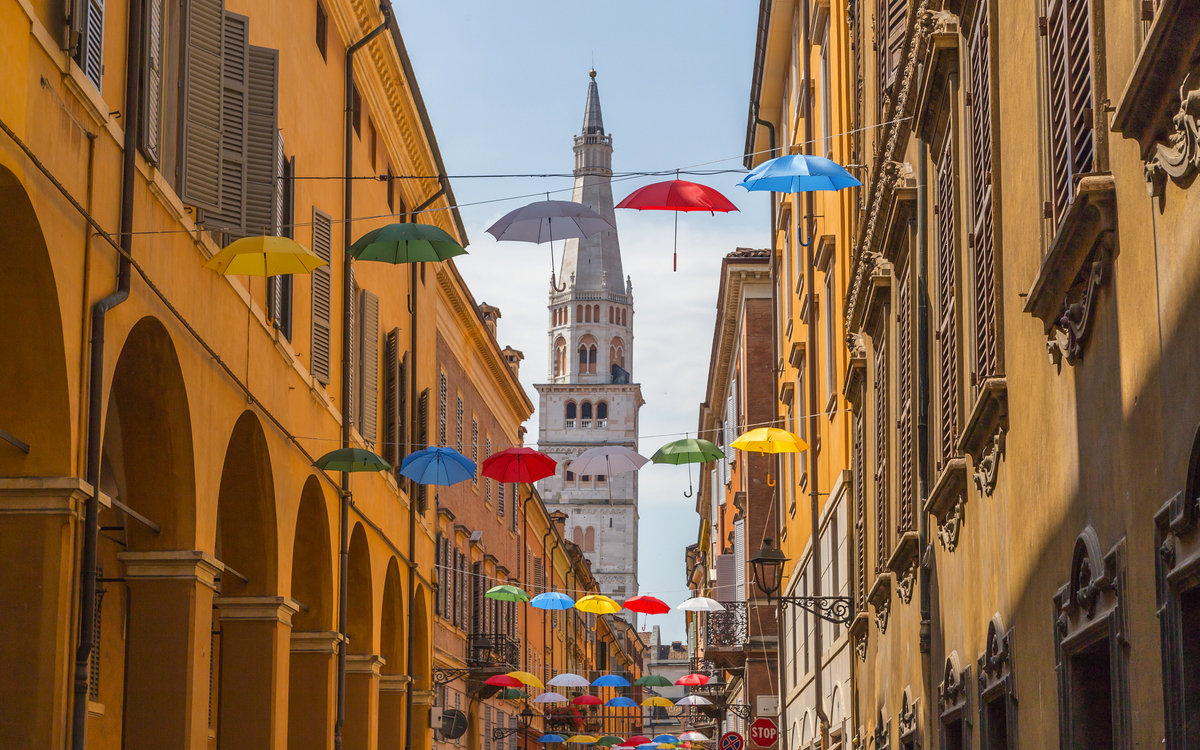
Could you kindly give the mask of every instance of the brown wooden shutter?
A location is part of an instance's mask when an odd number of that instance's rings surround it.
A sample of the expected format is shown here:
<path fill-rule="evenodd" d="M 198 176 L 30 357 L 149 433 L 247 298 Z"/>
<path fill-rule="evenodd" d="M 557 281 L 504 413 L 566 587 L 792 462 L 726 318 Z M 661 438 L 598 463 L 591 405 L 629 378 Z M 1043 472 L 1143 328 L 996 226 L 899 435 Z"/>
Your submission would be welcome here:
<path fill-rule="evenodd" d="M 867 547 L 868 543 L 866 518 L 865 475 L 865 417 L 863 409 L 860 405 L 853 413 L 852 432 L 852 456 L 854 476 L 855 530 L 855 547 L 857 567 L 857 585 L 859 606 L 865 606 L 868 582 Z M 862 390 L 855 403 L 861 405 Z"/>
<path fill-rule="evenodd" d="M 139 145 L 148 163 L 158 165 L 160 157 L 160 146 L 162 94 L 164 14 L 164 0 L 147 0 L 144 7 L 146 14 L 143 39 L 143 75 Z"/>
<path fill-rule="evenodd" d="M 956 261 L 957 255 L 957 208 L 953 140 L 949 138 L 935 172 L 938 316 L 937 322 L 939 431 L 942 462 L 957 456 L 960 381 L 958 360 L 957 295 Z"/>
<path fill-rule="evenodd" d="M 453 608 L 455 579 L 454 570 L 454 555 L 455 551 L 448 536 L 444 543 L 444 557 L 443 564 L 445 567 L 446 585 L 444 594 L 443 609 L 443 615 L 448 621 L 453 620 Z"/>
<path fill-rule="evenodd" d="M 249 68 L 248 17 L 226 11 L 223 31 L 221 105 L 221 151 L 220 172 L 221 194 L 219 210 L 206 213 L 202 219 L 207 226 L 234 230 L 235 237 L 226 237 L 223 244 L 245 234 L 246 218 L 247 176 Z"/>
<path fill-rule="evenodd" d="M 386 334 L 384 355 L 385 367 L 383 408 L 384 417 L 383 424 L 383 450 L 381 454 L 395 469 L 399 469 L 399 452 L 401 417 L 399 411 L 401 383 L 402 379 L 400 357 L 400 328 L 394 328 Z M 401 476 L 396 472 L 397 482 Z"/>
<path fill-rule="evenodd" d="M 360 307 L 361 315 L 360 338 L 361 365 L 360 370 L 361 417 L 360 432 L 368 444 L 374 445 L 378 439 L 378 422 L 377 418 L 379 382 L 379 298 L 368 290 L 363 289 L 361 293 Z"/>
<path fill-rule="evenodd" d="M 912 283 L 911 264 L 904 260 L 898 275 L 900 279 L 897 295 L 896 355 L 897 359 L 897 421 L 898 477 L 897 492 L 898 506 L 897 533 L 901 534 L 915 530 L 914 500 L 915 492 L 915 466 L 913 424 L 913 347 L 912 324 L 914 314 L 911 289 Z"/>
<path fill-rule="evenodd" d="M 441 566 L 443 554 L 443 537 L 439 531 L 435 538 L 435 561 L 434 580 L 437 589 L 434 598 L 435 615 L 441 615 L 442 609 L 442 593 L 444 590 L 444 583 Z"/>
<path fill-rule="evenodd" d="M 314 378 L 323 385 L 328 386 L 331 379 L 330 359 L 331 355 L 331 296 L 332 288 L 330 267 L 327 265 L 316 268 L 311 274 L 312 286 L 312 307 L 310 369 Z M 328 263 L 331 259 L 331 241 L 332 223 L 329 215 L 313 207 L 312 251 Z"/>
<path fill-rule="evenodd" d="M 358 370 L 357 359 L 359 348 L 357 341 L 360 335 L 358 327 L 359 320 L 358 311 L 358 288 L 355 277 L 355 271 L 352 265 L 349 270 L 350 278 L 349 288 L 350 296 L 345 308 L 349 317 L 348 366 L 348 372 L 343 372 L 342 377 L 349 379 L 349 402 L 343 405 L 343 418 L 349 420 L 356 428 L 360 427 Z"/>
<path fill-rule="evenodd" d="M 885 319 L 878 328 L 874 346 L 875 444 L 875 467 L 874 478 L 877 512 L 877 570 L 883 570 L 889 557 L 889 495 L 888 456 L 889 434 L 888 369 L 887 327 Z"/>
<path fill-rule="evenodd" d="M 419 449 L 427 446 L 428 437 L 429 401 L 430 392 L 427 387 L 420 395 L 417 407 L 417 418 L 415 427 L 416 433 L 414 443 Z M 427 509 L 427 491 L 425 485 L 416 485 L 418 488 L 417 493 L 417 506 L 418 512 L 424 514 Z"/>
<path fill-rule="evenodd" d="M 1094 93 L 1092 63 L 1092 41 L 1089 0 L 1048 0 L 1045 20 L 1048 100 L 1047 105 L 1047 120 L 1049 140 L 1053 217 L 1056 223 L 1061 220 L 1074 195 L 1074 187 L 1079 175 L 1094 171 L 1095 148 L 1093 122 Z"/>
<path fill-rule="evenodd" d="M 473 592 L 471 624 L 467 631 L 474 632 L 481 632 L 481 626 L 483 619 L 483 614 L 486 601 L 483 574 L 482 563 L 475 562 L 472 566 L 472 576 L 471 587 Z"/>
<path fill-rule="evenodd" d="M 219 211 L 221 200 L 220 166 L 222 161 L 222 115 L 221 98 L 222 76 L 222 43 L 224 28 L 224 10 L 222 0 L 192 0 L 183 5 L 183 59 L 181 111 L 182 130 L 181 143 L 181 199 L 186 203 L 210 211 Z"/>
<path fill-rule="evenodd" d="M 281 157 L 278 140 L 277 111 L 278 50 L 251 46 L 248 55 L 248 83 L 246 117 L 246 214 L 245 229 L 249 236 L 275 234 L 278 230 L 280 202 L 277 188 Z"/>
<path fill-rule="evenodd" d="M 879 87 L 881 97 L 890 91 L 896 80 L 907 28 L 908 0 L 878 0 L 876 25 L 877 31 L 876 44 L 877 58 L 879 62 Z"/>
<path fill-rule="evenodd" d="M 975 332 L 974 381 L 977 385 L 987 378 L 1001 374 L 998 347 L 997 311 L 992 187 L 993 148 L 990 59 L 988 32 L 988 4 L 982 2 L 972 35 L 969 53 L 970 96 L 971 204 L 972 225 L 969 240 L 973 263 L 973 313 Z"/>

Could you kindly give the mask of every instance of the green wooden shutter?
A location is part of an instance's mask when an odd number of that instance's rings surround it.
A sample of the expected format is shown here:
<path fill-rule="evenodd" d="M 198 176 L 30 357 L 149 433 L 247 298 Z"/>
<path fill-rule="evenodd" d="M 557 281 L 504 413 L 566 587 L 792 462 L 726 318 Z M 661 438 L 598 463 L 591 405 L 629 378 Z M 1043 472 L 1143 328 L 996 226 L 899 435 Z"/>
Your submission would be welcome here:
<path fill-rule="evenodd" d="M 331 271 L 327 264 L 316 269 L 311 273 L 312 291 L 311 350 L 309 368 L 314 378 L 323 385 L 328 386 L 330 382 L 331 320 Z M 331 241 L 332 223 L 329 215 L 313 207 L 312 251 L 328 263 L 331 258 Z"/>
<path fill-rule="evenodd" d="M 360 370 L 361 418 L 360 431 L 367 443 L 374 445 L 378 439 L 378 423 L 379 359 L 379 298 L 370 291 L 363 289 L 360 296 L 361 325 L 360 346 L 361 357 Z"/>
<path fill-rule="evenodd" d="M 223 0 L 192 0 L 183 5 L 183 58 L 181 112 L 182 130 L 181 141 L 181 198 L 185 203 L 211 211 L 218 211 L 221 201 L 220 165 L 222 156 L 221 117 L 222 45 L 224 18 Z"/>
<path fill-rule="evenodd" d="M 246 217 L 249 77 L 250 70 L 247 17 L 226 11 L 223 30 L 221 93 L 221 150 L 220 173 L 221 197 L 219 210 L 204 215 L 204 223 L 209 226 L 235 230 L 235 236 L 245 236 Z M 225 245 L 232 238 L 226 237 Z"/>
<path fill-rule="evenodd" d="M 140 146 L 148 163 L 159 165 L 160 149 L 162 98 L 164 10 L 164 0 L 147 0 L 143 51 L 144 57 L 144 72 L 142 96 L 142 114 L 140 122 Z"/>
<path fill-rule="evenodd" d="M 278 232 L 280 201 L 277 189 L 281 158 L 277 127 L 278 50 L 251 46 L 249 50 L 248 84 L 246 118 L 246 215 L 245 227 L 248 235 L 253 236 L 273 234 Z"/>

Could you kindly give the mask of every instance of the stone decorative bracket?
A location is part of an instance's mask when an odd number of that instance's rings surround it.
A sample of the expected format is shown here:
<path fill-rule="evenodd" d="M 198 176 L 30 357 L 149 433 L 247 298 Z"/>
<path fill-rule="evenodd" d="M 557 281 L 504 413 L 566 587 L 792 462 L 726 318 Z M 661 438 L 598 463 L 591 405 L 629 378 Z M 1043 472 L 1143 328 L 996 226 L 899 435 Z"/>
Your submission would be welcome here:
<path fill-rule="evenodd" d="M 1148 195 L 1161 199 L 1165 194 L 1167 178 L 1179 183 L 1187 181 L 1200 170 L 1200 89 L 1186 90 L 1188 80 L 1186 76 L 1179 90 L 1180 102 L 1179 108 L 1172 118 L 1174 129 L 1167 138 L 1167 144 L 1157 143 L 1153 155 L 1145 162 L 1144 169 Z"/>
<path fill-rule="evenodd" d="M 855 652 L 861 662 L 865 662 L 867 657 L 869 626 L 869 614 L 865 611 L 861 611 L 856 614 L 849 628 L 849 634 L 851 642 L 853 643 Z"/>
<path fill-rule="evenodd" d="M 980 385 L 975 403 L 960 437 L 958 447 L 960 451 L 971 456 L 974 462 L 974 478 L 976 485 L 984 495 L 990 496 L 994 490 L 1000 458 L 1004 450 L 1004 439 L 1008 429 L 1007 394 L 1007 384 L 1005 378 L 988 378 Z"/>
<path fill-rule="evenodd" d="M 1115 182 L 1111 175 L 1092 175 L 1081 178 L 1076 188 L 1076 194 L 1061 221 L 1054 239 L 1025 301 L 1024 311 L 1042 320 L 1048 339 L 1047 347 L 1052 363 L 1057 364 L 1064 358 L 1073 365 L 1081 358 L 1093 324 L 1099 288 L 1107 284 L 1116 247 L 1117 225 Z"/>
<path fill-rule="evenodd" d="M 906 687 L 902 695 L 902 701 L 900 709 L 897 715 L 898 725 L 898 730 L 902 745 L 907 746 L 906 741 L 916 734 L 918 727 L 918 714 L 917 705 L 920 698 L 914 698 L 910 687 Z"/>
<path fill-rule="evenodd" d="M 952 651 L 945 662 L 942 680 L 938 687 L 939 712 L 944 716 L 951 711 L 964 708 L 968 697 L 969 673 L 970 666 L 965 668 L 961 666 L 961 661 L 957 651 Z"/>
<path fill-rule="evenodd" d="M 949 79 L 958 70 L 960 25 L 958 16 L 948 10 L 930 11 L 931 30 L 925 52 L 925 73 L 916 103 L 914 128 L 927 143 L 939 143 L 949 123 L 950 108 L 942 105 L 950 89 Z"/>
<path fill-rule="evenodd" d="M 957 501 L 939 522 L 937 537 L 943 548 L 948 552 L 953 553 L 958 545 L 965 513 L 965 495 L 960 494 Z"/>
<path fill-rule="evenodd" d="M 937 519 L 939 526 L 938 535 L 945 549 L 952 552 L 957 545 L 958 533 L 963 515 L 963 508 L 966 498 L 967 476 L 967 463 L 964 457 L 955 457 L 950 459 L 942 466 L 925 505 L 925 511 L 933 515 Z M 944 536 L 952 533 L 952 543 Z"/>
<path fill-rule="evenodd" d="M 911 602 L 915 583 L 920 548 L 919 533 L 911 531 L 900 534 L 892 554 L 887 563 L 887 569 L 894 575 L 895 587 L 897 593 L 903 603 L 907 604 Z"/>
<path fill-rule="evenodd" d="M 877 577 L 868 594 L 868 602 L 874 607 L 875 623 L 880 631 L 881 635 L 886 633 L 890 613 L 891 591 L 895 575 L 890 572 L 881 572 Z"/>

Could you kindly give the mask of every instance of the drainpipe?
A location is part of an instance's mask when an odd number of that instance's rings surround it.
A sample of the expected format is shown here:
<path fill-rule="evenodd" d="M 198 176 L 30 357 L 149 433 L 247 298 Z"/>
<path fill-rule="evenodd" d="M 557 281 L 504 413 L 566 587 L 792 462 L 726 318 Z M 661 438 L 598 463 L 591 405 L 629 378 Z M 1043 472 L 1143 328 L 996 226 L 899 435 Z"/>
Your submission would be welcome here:
<path fill-rule="evenodd" d="M 116 291 L 95 303 L 92 309 L 91 359 L 89 374 L 86 477 L 93 491 L 86 501 L 82 544 L 81 577 L 81 600 L 78 647 L 76 652 L 71 740 L 73 750 L 85 750 L 90 658 L 93 650 L 100 646 L 92 641 L 96 602 L 99 489 L 101 470 L 105 323 L 108 311 L 123 303 L 130 296 L 131 264 L 126 255 L 120 255 Z M 122 177 L 119 230 L 119 243 L 124 253 L 131 253 L 137 142 L 140 114 L 140 72 L 142 30 L 142 1 L 132 0 L 129 4 Z"/>
<path fill-rule="evenodd" d="M 382 3 L 383 22 L 362 38 L 348 47 L 345 54 L 344 81 L 345 106 L 344 133 L 343 276 L 341 403 L 341 445 L 343 449 L 350 447 L 351 414 L 350 351 L 352 295 L 350 247 L 352 243 L 353 139 L 353 94 L 354 90 L 353 55 L 388 27 L 390 6 Z M 340 490 L 341 501 L 340 536 L 340 551 L 339 632 L 342 637 L 339 647 L 338 660 L 336 715 L 333 746 L 338 750 L 342 749 L 342 732 L 345 716 L 345 689 L 347 648 L 348 531 L 350 507 L 349 472 L 342 472 Z M 412 530 L 410 522 L 410 540 L 412 540 Z"/>

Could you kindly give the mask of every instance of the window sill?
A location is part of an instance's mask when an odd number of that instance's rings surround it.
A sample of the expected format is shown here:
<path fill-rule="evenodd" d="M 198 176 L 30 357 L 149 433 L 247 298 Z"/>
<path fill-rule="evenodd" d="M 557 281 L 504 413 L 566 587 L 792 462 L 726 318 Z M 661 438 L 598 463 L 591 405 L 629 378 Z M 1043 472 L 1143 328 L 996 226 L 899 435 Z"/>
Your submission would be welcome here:
<path fill-rule="evenodd" d="M 1008 429 L 1007 398 L 1007 386 L 1005 378 L 992 378 L 984 381 L 959 440 L 958 447 L 960 451 L 971 456 L 974 462 L 974 478 L 976 486 L 986 495 L 991 495 L 995 485 L 999 456 L 1003 452 L 1004 436 Z"/>
<path fill-rule="evenodd" d="M 964 497 L 967 484 L 967 463 L 964 457 L 956 457 L 947 461 L 937 478 L 925 506 L 925 511 L 935 516 L 940 524 L 944 524 L 947 516 L 961 496 Z"/>

